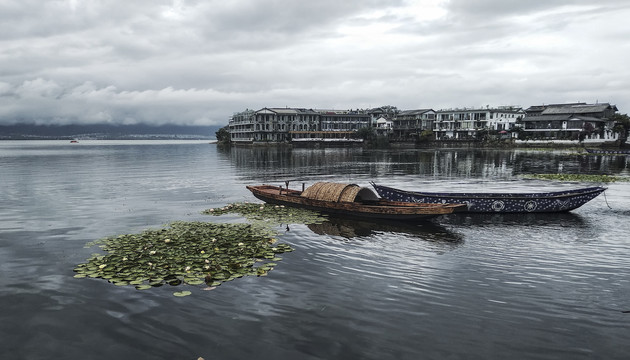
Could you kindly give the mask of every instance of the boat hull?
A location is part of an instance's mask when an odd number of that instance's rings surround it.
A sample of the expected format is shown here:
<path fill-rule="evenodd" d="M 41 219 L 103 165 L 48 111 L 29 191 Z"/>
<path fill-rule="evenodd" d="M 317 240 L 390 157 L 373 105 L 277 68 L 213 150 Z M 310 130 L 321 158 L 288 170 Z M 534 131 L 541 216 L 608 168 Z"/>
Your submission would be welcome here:
<path fill-rule="evenodd" d="M 426 204 L 395 202 L 383 199 L 369 204 L 365 204 L 354 202 L 340 202 L 311 199 L 301 196 L 301 191 L 282 189 L 284 188 L 268 185 L 246 187 L 255 197 L 267 203 L 300 208 L 322 212 L 338 216 L 366 219 L 376 219 L 406 221 L 417 221 L 465 210 L 465 206 L 454 204 Z"/>
<path fill-rule="evenodd" d="M 372 184 L 379 196 L 386 199 L 394 201 L 411 202 L 467 204 L 467 212 L 480 213 L 553 213 L 570 211 L 583 205 L 603 192 L 607 188 L 601 187 L 592 187 L 558 192 L 538 193 L 521 193 L 517 194 L 503 193 L 440 193 L 407 191 L 380 185 Z"/>

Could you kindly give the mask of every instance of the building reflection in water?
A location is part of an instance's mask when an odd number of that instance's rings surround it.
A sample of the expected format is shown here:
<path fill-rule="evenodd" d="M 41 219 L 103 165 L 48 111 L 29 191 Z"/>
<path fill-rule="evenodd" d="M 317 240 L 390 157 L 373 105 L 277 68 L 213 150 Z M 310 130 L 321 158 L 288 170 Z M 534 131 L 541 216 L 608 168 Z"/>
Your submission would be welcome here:
<path fill-rule="evenodd" d="M 620 156 L 602 156 L 582 155 L 565 151 L 499 150 L 471 149 L 394 149 L 382 150 L 355 148 L 294 149 L 282 146 L 218 147 L 220 156 L 229 161 L 239 176 L 246 180 L 266 181 L 293 180 L 311 182 L 330 178 L 367 179 L 414 175 L 420 175 L 425 179 L 472 179 L 513 180 L 528 174 L 553 174 L 558 173 L 628 175 L 628 157 Z"/>

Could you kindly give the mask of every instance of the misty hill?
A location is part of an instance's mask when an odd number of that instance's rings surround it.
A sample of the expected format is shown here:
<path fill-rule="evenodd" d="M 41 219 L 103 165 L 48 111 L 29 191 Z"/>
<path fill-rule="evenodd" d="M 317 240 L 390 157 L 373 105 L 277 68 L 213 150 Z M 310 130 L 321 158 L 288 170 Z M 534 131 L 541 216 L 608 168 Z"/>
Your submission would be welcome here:
<path fill-rule="evenodd" d="M 222 126 L 193 126 L 171 125 L 154 126 L 145 124 L 127 125 L 94 124 L 92 125 L 45 125 L 18 124 L 14 125 L 0 125 L 0 139 L 55 139 L 78 138 L 109 139 L 147 139 L 164 138 L 168 139 L 177 138 L 200 139 L 214 139 L 215 133 Z"/>

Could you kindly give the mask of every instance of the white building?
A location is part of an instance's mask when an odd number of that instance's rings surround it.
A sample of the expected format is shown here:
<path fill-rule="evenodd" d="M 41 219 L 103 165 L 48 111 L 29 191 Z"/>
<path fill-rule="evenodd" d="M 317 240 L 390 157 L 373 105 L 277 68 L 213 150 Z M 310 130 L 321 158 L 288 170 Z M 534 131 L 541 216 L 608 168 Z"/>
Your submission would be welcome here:
<path fill-rule="evenodd" d="M 385 117 L 379 117 L 376 121 L 376 133 L 379 135 L 387 135 L 393 132 L 393 129 L 394 121 L 389 119 Z"/>
<path fill-rule="evenodd" d="M 513 129 L 516 125 L 517 121 L 521 119 L 525 116 L 525 111 L 521 107 L 509 106 L 502 106 L 495 109 L 490 109 L 489 118 L 487 122 L 487 126 L 488 130 L 501 131 L 509 131 Z"/>
<path fill-rule="evenodd" d="M 520 107 L 510 106 L 505 107 L 489 108 L 467 108 L 439 110 L 433 125 L 433 130 L 437 139 L 476 139 L 477 134 L 481 131 L 487 130 L 492 131 L 508 131 L 514 128 L 517 121 L 526 114 Z"/>

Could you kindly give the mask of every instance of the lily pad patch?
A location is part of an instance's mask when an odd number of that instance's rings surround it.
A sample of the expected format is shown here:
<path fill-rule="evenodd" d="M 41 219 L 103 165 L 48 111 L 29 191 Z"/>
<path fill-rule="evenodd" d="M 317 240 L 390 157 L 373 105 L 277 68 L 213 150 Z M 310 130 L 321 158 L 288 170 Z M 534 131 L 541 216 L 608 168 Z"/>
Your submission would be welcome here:
<path fill-rule="evenodd" d="M 606 183 L 624 181 L 630 181 L 630 178 L 626 177 L 614 176 L 610 175 L 582 174 L 533 174 L 525 176 L 529 178 L 544 180 L 570 181 L 583 182 L 597 182 Z"/>
<path fill-rule="evenodd" d="M 103 239 L 98 242 L 107 255 L 94 254 L 86 263 L 80 264 L 74 269 L 77 277 L 102 278 L 117 286 L 134 286 L 139 290 L 166 285 L 177 286 L 181 284 L 196 285 L 206 284 L 212 288 L 224 282 L 251 275 L 264 276 L 274 267 L 269 264 L 280 259 L 277 255 L 294 250 L 289 245 L 277 243 L 276 233 L 269 228 L 255 224 L 228 224 L 197 222 L 175 222 L 164 228 L 146 230 L 138 234 L 122 235 Z M 186 296 L 190 294 L 185 291 L 179 291 L 174 296 Z"/>
<path fill-rule="evenodd" d="M 328 217 L 318 212 L 309 210 L 270 204 L 246 203 L 234 203 L 218 208 L 214 208 L 203 211 L 203 214 L 218 216 L 232 213 L 240 215 L 251 221 L 261 221 L 270 225 L 287 224 L 319 224 L 325 222 Z"/>

